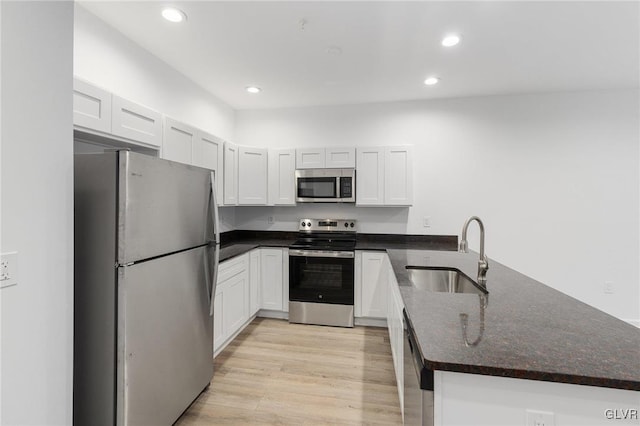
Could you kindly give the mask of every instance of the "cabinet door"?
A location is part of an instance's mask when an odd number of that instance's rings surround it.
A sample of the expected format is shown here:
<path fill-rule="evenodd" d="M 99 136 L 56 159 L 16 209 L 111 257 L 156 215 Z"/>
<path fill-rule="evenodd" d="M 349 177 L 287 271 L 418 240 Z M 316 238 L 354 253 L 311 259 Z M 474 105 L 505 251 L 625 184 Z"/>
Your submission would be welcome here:
<path fill-rule="evenodd" d="M 356 205 L 384 205 L 385 170 L 385 148 L 377 147 L 372 148 L 358 148 L 357 152 L 356 179 Z"/>
<path fill-rule="evenodd" d="M 249 316 L 255 315 L 260 310 L 260 276 L 261 272 L 260 263 L 261 258 L 260 253 L 260 249 L 257 249 L 250 252 L 249 271 L 249 285 L 250 289 L 249 296 L 250 303 Z"/>
<path fill-rule="evenodd" d="M 74 78 L 73 97 L 73 121 L 74 125 L 106 133 L 111 133 L 112 94 L 111 93 L 85 82 Z"/>
<path fill-rule="evenodd" d="M 386 255 L 384 252 L 362 252 L 362 264 L 361 277 L 362 281 L 361 298 L 361 312 L 362 316 L 367 317 L 386 318 L 387 304 L 386 298 L 387 294 L 387 283 L 388 277 L 384 268 L 384 259 Z"/>
<path fill-rule="evenodd" d="M 192 153 L 195 141 L 196 130 L 190 126 L 165 116 L 163 135 L 162 158 L 187 164 L 192 164 Z"/>
<path fill-rule="evenodd" d="M 296 169 L 325 168 L 325 149 L 321 148 L 310 148 L 305 149 L 296 149 Z"/>
<path fill-rule="evenodd" d="M 214 353 L 217 351 L 228 336 L 224 332 L 223 318 L 224 296 L 224 286 L 220 284 L 216 286 L 216 291 L 214 299 L 213 332 L 214 339 L 213 343 Z"/>
<path fill-rule="evenodd" d="M 113 94 L 112 103 L 112 134 L 151 145 L 160 147 L 162 143 L 162 118 L 161 114 L 148 108 L 117 96 Z"/>
<path fill-rule="evenodd" d="M 209 169 L 214 171 L 216 182 L 216 190 L 218 197 L 218 204 L 223 206 L 224 200 L 222 195 L 224 190 L 223 183 L 223 171 L 224 143 L 221 139 L 202 131 L 196 131 L 193 150 L 193 164 L 202 167 Z"/>
<path fill-rule="evenodd" d="M 268 182 L 269 186 L 268 201 L 268 205 L 295 205 L 295 163 L 296 159 L 295 154 L 295 149 L 269 149 L 268 154 L 269 163 L 268 168 L 269 177 Z"/>
<path fill-rule="evenodd" d="M 238 204 L 243 205 L 267 205 L 267 149 L 244 147 L 239 147 L 238 151 L 239 155 L 238 178 Z"/>
<path fill-rule="evenodd" d="M 245 270 L 245 272 L 234 276 L 225 283 L 224 294 L 223 299 L 224 303 L 223 312 L 223 319 L 224 335 L 230 336 L 237 332 L 249 318 L 248 305 L 249 300 L 248 283 L 248 274 Z"/>
<path fill-rule="evenodd" d="M 412 184 L 413 180 L 411 151 L 411 147 L 407 146 L 399 146 L 397 147 L 387 147 L 385 150 L 385 163 L 384 180 L 385 184 L 384 191 L 384 204 L 394 206 L 411 206 L 413 198 L 413 188 Z"/>
<path fill-rule="evenodd" d="M 238 205 L 238 146 L 228 142 L 225 142 L 224 147 L 224 168 L 223 172 L 224 176 L 224 205 Z"/>
<path fill-rule="evenodd" d="M 355 149 L 353 146 L 349 148 L 325 148 L 325 168 L 356 168 L 356 162 Z"/>
<path fill-rule="evenodd" d="M 261 253 L 261 308 L 266 309 L 279 311 L 283 311 L 283 253 L 282 249 L 276 249 L 262 248 Z"/>

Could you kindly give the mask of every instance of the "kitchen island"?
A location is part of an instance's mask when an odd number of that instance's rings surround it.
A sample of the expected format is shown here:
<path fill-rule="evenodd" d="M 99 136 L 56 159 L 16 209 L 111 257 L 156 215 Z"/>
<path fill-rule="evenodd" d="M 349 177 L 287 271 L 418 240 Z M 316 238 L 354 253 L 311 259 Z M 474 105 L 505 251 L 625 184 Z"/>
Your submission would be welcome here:
<path fill-rule="evenodd" d="M 426 370 L 422 377 L 432 375 L 435 404 L 435 424 L 515 424 L 524 424 L 526 411 L 556 413 L 556 425 L 571 424 L 600 424 L 617 417 L 618 424 L 637 424 L 640 405 L 640 345 L 640 330 L 635 327 L 491 260 L 487 280 L 488 296 L 485 300 L 477 294 L 457 294 L 427 291 L 418 288 L 411 282 L 407 266 L 428 269 L 456 269 L 475 281 L 478 257 L 476 253 L 424 250 L 392 250 L 388 253 L 410 324 L 413 329 Z M 466 330 L 462 325 L 461 314 L 468 319 Z"/>

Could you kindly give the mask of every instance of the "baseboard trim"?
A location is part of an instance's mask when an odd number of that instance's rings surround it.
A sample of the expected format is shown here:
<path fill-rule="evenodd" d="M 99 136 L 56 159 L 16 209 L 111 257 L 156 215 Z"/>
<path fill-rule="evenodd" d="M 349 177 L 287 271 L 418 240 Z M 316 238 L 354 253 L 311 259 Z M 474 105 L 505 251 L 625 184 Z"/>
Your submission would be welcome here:
<path fill-rule="evenodd" d="M 354 320 L 354 324 L 357 326 L 361 326 L 382 327 L 387 327 L 387 323 L 386 319 L 378 318 L 360 317 L 356 317 Z"/>
<path fill-rule="evenodd" d="M 288 320 L 289 316 L 288 312 L 269 310 L 261 309 L 257 314 L 258 317 L 270 318 L 279 319 L 284 319 Z"/>
<path fill-rule="evenodd" d="M 218 349 L 214 350 L 214 359 L 227 347 L 229 343 L 233 341 L 256 317 L 256 315 L 253 315 L 237 330 L 232 335 L 228 337 Z"/>

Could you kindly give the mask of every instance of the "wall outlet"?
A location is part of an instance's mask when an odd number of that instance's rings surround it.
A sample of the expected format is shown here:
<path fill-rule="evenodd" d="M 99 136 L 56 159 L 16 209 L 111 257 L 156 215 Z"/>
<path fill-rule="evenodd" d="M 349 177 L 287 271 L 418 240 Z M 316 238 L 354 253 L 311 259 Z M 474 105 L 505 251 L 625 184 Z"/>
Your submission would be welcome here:
<path fill-rule="evenodd" d="M 17 252 L 12 252 L 8 253 L 4 253 L 0 255 L 0 288 L 16 285 L 18 281 L 18 271 Z"/>
<path fill-rule="evenodd" d="M 426 228 L 430 228 L 431 226 L 431 217 L 425 216 L 423 219 L 423 226 Z"/>
<path fill-rule="evenodd" d="M 553 412 L 540 411 L 527 409 L 526 411 L 526 426 L 555 426 L 555 416 Z"/>
<path fill-rule="evenodd" d="M 275 219 L 274 216 L 268 216 L 267 220 L 268 224 L 273 224 L 275 223 Z"/>
<path fill-rule="evenodd" d="M 605 294 L 614 294 L 614 283 L 611 281 L 605 281 L 604 285 L 604 289 L 603 289 Z"/>

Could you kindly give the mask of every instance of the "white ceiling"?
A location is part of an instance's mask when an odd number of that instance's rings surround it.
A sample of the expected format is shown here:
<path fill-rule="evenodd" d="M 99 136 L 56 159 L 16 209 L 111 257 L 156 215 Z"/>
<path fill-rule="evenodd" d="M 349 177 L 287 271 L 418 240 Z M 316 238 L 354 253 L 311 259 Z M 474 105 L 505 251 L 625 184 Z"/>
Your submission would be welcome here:
<path fill-rule="evenodd" d="M 640 63 L 639 2 L 594 2 L 419 2 L 379 1 L 333 2 L 323 1 L 285 2 L 203 1 L 173 2 L 189 16 L 184 24 L 171 24 L 159 15 L 165 1 L 121 2 L 81 1 L 84 7 L 236 109 L 291 107 L 551 91 L 639 87 Z M 448 32 L 458 32 L 464 37 L 458 46 L 446 49 L 440 45 L 441 38 Z M 425 86 L 423 80 L 430 75 L 441 77 L 440 84 L 431 87 Z M 250 95 L 244 88 L 255 84 L 263 89 L 259 95 Z M 343 52 L 338 55 L 326 53 L 329 46 L 338 46 Z M 300 22 L 303 18 L 307 22 L 302 30 Z"/>

